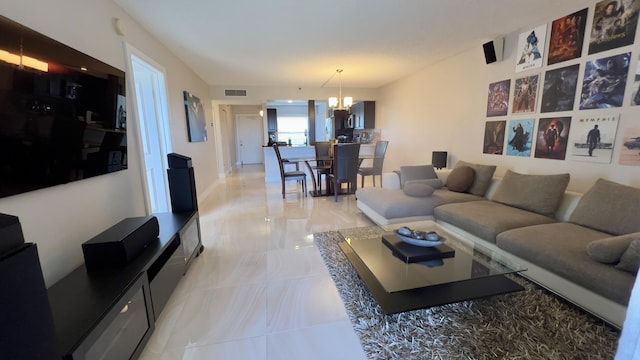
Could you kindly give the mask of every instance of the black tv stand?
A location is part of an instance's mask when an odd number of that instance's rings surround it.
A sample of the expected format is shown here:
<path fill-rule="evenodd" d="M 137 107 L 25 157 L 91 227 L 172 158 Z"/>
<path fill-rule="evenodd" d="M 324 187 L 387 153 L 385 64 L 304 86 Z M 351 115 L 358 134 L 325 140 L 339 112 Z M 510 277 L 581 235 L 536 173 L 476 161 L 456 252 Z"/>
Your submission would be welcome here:
<path fill-rule="evenodd" d="M 130 263 L 124 267 L 102 271 L 88 271 L 85 265 L 80 266 L 47 290 L 55 326 L 58 344 L 62 359 L 92 359 L 94 354 L 110 354 L 112 358 L 125 359 L 135 359 L 139 357 L 154 328 L 155 323 L 171 294 L 191 263 L 203 250 L 200 233 L 198 211 L 193 211 L 172 213 L 162 213 L 152 214 L 158 218 L 160 231 L 157 241 L 152 242 L 143 252 Z"/>

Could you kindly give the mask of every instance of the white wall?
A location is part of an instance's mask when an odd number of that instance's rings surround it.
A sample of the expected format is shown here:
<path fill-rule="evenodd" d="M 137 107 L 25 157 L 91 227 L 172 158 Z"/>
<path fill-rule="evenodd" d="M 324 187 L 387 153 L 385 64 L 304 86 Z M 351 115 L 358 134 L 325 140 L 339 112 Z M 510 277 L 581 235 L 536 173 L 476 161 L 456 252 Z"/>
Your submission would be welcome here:
<path fill-rule="evenodd" d="M 17 2 L 4 2 L 0 4 L 0 14 L 120 69 L 125 70 L 124 41 L 128 42 L 165 68 L 167 72 L 169 111 L 174 151 L 192 157 L 197 179 L 198 194 L 207 193 L 217 178 L 217 167 L 213 141 L 198 143 L 188 143 L 185 113 L 181 91 L 187 90 L 197 95 L 206 103 L 210 103 L 208 86 L 161 44 L 138 25 L 110 0 L 61 0 L 53 2 L 42 0 L 24 0 Z M 128 154 L 129 170 L 5 198 L 0 199 L 0 212 L 19 216 L 26 241 L 37 243 L 45 280 L 49 286 L 84 262 L 80 244 L 126 217 L 145 215 L 138 136 L 134 126 L 128 126 Z M 127 32 L 126 36 L 117 36 L 111 23 L 116 16 L 125 22 Z M 210 135 L 211 111 L 208 107 L 206 117 Z M 133 125 L 136 120 L 131 112 L 128 116 L 128 124 Z M 127 96 L 127 108 L 132 109 L 132 96 Z M 126 89 L 131 94 L 131 86 Z"/>
<path fill-rule="evenodd" d="M 536 70 L 519 73 L 515 72 L 517 42 L 520 33 L 547 22 L 549 32 L 553 20 L 589 6 L 588 21 L 586 27 L 587 33 L 591 27 L 595 1 L 574 1 L 576 7 L 567 12 L 550 11 L 547 19 L 527 24 L 528 20 L 523 16 L 523 28 L 506 35 L 504 61 L 486 65 L 481 42 L 476 47 L 382 88 L 376 106 L 376 126 L 382 128 L 383 138 L 390 141 L 384 166 L 385 171 L 390 171 L 402 165 L 431 163 L 431 151 L 449 151 L 449 167 L 460 159 L 467 161 L 498 165 L 496 175 L 501 175 L 508 169 L 523 173 L 547 174 L 568 172 L 572 175 L 569 190 L 585 191 L 600 177 L 630 185 L 640 187 L 640 167 L 617 165 L 624 129 L 628 127 L 640 128 L 640 106 L 630 107 L 631 87 L 638 57 L 640 40 L 636 35 L 636 44 L 622 48 L 587 56 L 588 44 L 588 34 L 581 58 Z M 617 109 L 621 115 L 611 164 L 600 164 L 562 160 L 554 160 L 498 155 L 482 154 L 485 121 L 533 118 L 537 121 L 540 117 L 563 116 L 583 116 L 598 110 L 588 110 L 551 113 L 503 116 L 486 118 L 486 106 L 489 83 L 511 78 L 511 93 L 516 78 L 537 73 L 541 74 L 541 84 L 546 70 L 558 68 L 577 63 L 581 64 L 577 90 L 579 94 L 586 61 L 619 54 L 625 52 L 633 52 L 623 107 Z M 540 106 L 541 91 L 539 92 L 537 110 Z"/>

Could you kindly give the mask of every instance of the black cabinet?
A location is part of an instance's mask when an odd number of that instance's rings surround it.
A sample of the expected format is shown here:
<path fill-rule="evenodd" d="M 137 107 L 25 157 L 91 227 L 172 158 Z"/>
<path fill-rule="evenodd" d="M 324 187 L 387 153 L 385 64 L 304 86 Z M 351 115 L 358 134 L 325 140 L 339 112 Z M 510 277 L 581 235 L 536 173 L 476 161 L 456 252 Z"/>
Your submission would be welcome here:
<path fill-rule="evenodd" d="M 120 359 L 136 359 L 140 355 L 154 328 L 155 322 L 169 297 L 188 268 L 187 261 L 198 254 L 201 249 L 198 216 L 197 211 L 174 213 L 155 213 L 160 228 L 158 238 L 151 242 L 142 253 L 125 266 L 117 268 L 110 268 L 103 271 L 88 271 L 85 265 L 80 266 L 47 290 L 57 340 L 57 346 L 64 360 L 107 358 Z M 183 241 L 188 244 L 190 254 L 186 255 Z M 109 357 L 96 357 L 97 354 L 109 354 Z"/>
<path fill-rule="evenodd" d="M 267 123 L 268 131 L 271 132 L 276 132 L 278 131 L 277 126 L 277 109 L 273 108 L 268 108 L 267 111 Z"/>
<path fill-rule="evenodd" d="M 375 101 L 364 101 L 354 104 L 351 108 L 351 112 L 353 119 L 353 124 L 355 129 L 371 129 L 375 128 Z"/>

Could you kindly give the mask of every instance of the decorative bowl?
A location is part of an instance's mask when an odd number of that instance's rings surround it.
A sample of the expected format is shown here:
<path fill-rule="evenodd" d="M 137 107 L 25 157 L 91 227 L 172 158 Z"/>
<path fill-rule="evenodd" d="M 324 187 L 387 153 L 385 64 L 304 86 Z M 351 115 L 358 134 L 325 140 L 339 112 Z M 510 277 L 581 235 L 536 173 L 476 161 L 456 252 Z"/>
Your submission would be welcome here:
<path fill-rule="evenodd" d="M 433 247 L 438 246 L 444 244 L 445 238 L 438 235 L 438 240 L 435 241 L 426 239 L 418 239 L 400 234 L 396 229 L 393 234 L 399 239 L 406 243 L 417 246 L 426 247 Z"/>

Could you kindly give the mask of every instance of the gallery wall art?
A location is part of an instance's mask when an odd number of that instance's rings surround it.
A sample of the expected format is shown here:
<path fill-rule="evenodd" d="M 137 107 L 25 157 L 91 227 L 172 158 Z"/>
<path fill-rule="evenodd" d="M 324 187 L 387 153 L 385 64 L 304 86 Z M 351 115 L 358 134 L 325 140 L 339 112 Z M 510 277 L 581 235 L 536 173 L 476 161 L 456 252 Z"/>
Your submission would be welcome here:
<path fill-rule="evenodd" d="M 503 153 L 503 149 L 505 136 L 505 131 L 506 121 L 502 120 L 503 121 L 487 121 L 485 125 L 485 132 L 483 148 L 483 153 L 488 154 L 500 155 Z"/>
<path fill-rule="evenodd" d="M 539 76 L 537 73 L 536 75 L 526 76 L 515 80 L 514 87 L 514 96 L 512 108 L 512 113 L 531 113 L 535 111 L 538 91 Z"/>
<path fill-rule="evenodd" d="M 521 119 L 517 120 L 509 120 L 509 134 L 506 155 L 513 156 L 530 157 L 532 148 L 534 129 L 535 119 Z"/>
<path fill-rule="evenodd" d="M 520 34 L 518 45 L 518 53 L 516 65 L 516 73 L 541 67 L 543 63 L 547 25 L 545 24 Z"/>
<path fill-rule="evenodd" d="M 635 39 L 636 29 L 638 21 L 638 13 L 640 10 L 640 2 L 636 1 L 622 1 L 603 0 L 596 3 L 593 18 L 593 22 L 590 36 L 589 49 L 588 54 L 592 54 L 633 44 Z"/>
<path fill-rule="evenodd" d="M 507 115 L 508 111 L 510 84 L 511 80 L 505 80 L 489 84 L 488 98 L 487 105 L 487 117 L 496 116 L 500 116 Z"/>
<path fill-rule="evenodd" d="M 620 165 L 640 166 L 640 118 L 625 120 L 637 124 L 619 132 L 621 113 L 612 109 L 619 108 L 627 104 L 631 106 L 640 105 L 640 54 L 632 53 L 636 34 L 640 4 L 639 0 L 602 0 L 590 7 L 579 10 L 552 21 L 550 28 L 545 24 L 520 32 L 515 50 L 516 65 L 514 78 L 489 83 L 486 117 L 509 116 L 509 106 L 513 117 L 526 114 L 526 118 L 486 121 L 483 137 L 483 153 L 544 159 L 580 161 L 605 164 L 612 163 L 614 151 L 620 147 L 619 160 Z M 626 86 L 630 71 L 635 71 L 632 84 Z M 547 116 L 538 118 L 534 115 L 538 112 Z M 548 36 L 548 50 L 544 44 Z"/>
<path fill-rule="evenodd" d="M 185 110 L 186 114 L 188 131 L 189 142 L 203 142 L 207 140 L 207 136 L 205 119 L 204 108 L 202 102 L 198 97 L 193 95 L 187 91 L 183 91 L 184 98 Z"/>
<path fill-rule="evenodd" d="M 541 112 L 550 112 L 567 111 L 572 110 L 574 106 L 576 89 L 578 78 L 579 64 L 577 64 L 553 70 L 549 70 L 545 74 L 542 97 Z"/>
<path fill-rule="evenodd" d="M 626 80 L 630 63 L 631 53 L 625 53 L 618 55 L 592 60 L 586 62 L 581 93 L 580 110 L 609 108 L 622 106 L 626 84 Z"/>
<path fill-rule="evenodd" d="M 597 163 L 609 163 L 611 162 L 620 115 L 619 113 L 613 113 L 609 112 L 584 112 L 583 116 L 574 118 L 572 126 L 570 139 L 568 145 L 568 159 L 578 161 Z"/>
<path fill-rule="evenodd" d="M 579 58 L 582 53 L 585 30 L 587 19 L 588 7 L 577 12 L 560 18 L 552 22 L 552 26 L 550 38 L 548 65 Z"/>

